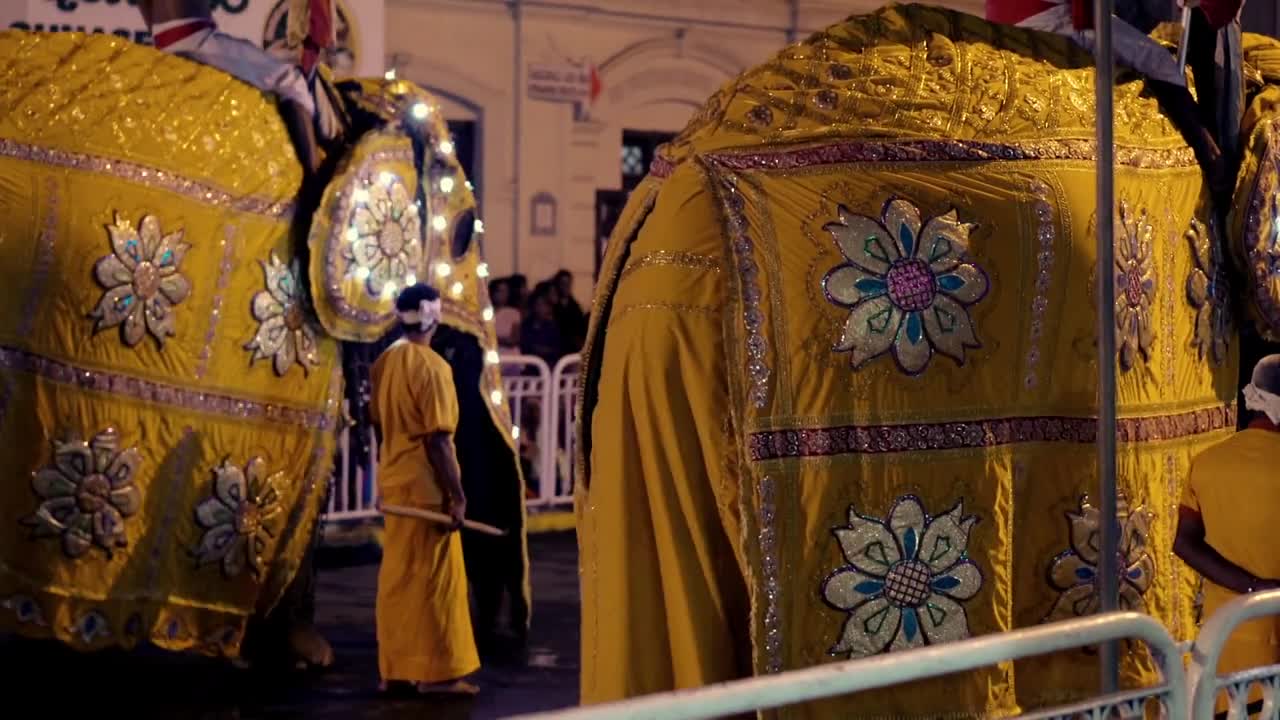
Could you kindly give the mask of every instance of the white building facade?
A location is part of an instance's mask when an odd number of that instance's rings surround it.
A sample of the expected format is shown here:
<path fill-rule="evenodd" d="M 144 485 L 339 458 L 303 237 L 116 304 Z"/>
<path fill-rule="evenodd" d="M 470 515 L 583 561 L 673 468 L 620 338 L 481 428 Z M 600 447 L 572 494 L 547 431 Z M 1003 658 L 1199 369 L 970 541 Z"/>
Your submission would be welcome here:
<path fill-rule="evenodd" d="M 763 61 L 791 42 L 851 14 L 870 11 L 882 4 L 879 0 L 823 0 L 819 2 L 775 0 L 650 0 L 645 3 L 604 0 L 387 0 L 385 44 L 388 60 L 400 75 L 437 93 L 456 133 L 458 151 L 477 187 L 486 229 L 485 253 L 497 276 L 520 272 L 536 283 L 563 268 L 575 274 L 575 292 L 583 302 L 589 298 L 597 262 L 598 233 L 624 200 L 626 186 L 642 176 L 654 145 L 675 133 L 718 87 L 745 69 Z M 982 0 L 953 0 L 950 4 L 981 15 Z M 554 98 L 558 78 L 563 99 Z"/>

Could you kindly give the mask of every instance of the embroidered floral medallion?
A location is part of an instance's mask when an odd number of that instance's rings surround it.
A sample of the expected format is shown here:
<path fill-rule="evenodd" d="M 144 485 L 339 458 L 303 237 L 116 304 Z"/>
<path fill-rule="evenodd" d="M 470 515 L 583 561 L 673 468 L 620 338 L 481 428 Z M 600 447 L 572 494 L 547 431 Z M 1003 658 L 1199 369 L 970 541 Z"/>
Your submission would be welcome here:
<path fill-rule="evenodd" d="M 223 575 L 230 579 L 238 577 L 248 568 L 256 579 L 261 579 L 265 564 L 264 557 L 280 529 L 276 527 L 283 514 L 278 486 L 283 478 L 284 472 L 268 474 L 265 460 L 254 457 L 241 469 L 226 459 L 214 472 L 213 494 L 197 506 L 195 513 L 197 523 L 204 531 L 196 552 L 198 566 L 220 563 Z"/>
<path fill-rule="evenodd" d="M 919 499 L 908 495 L 897 502 L 885 519 L 864 517 L 850 506 L 847 525 L 832 530 L 847 564 L 828 577 L 822 587 L 823 598 L 834 609 L 848 614 L 839 639 L 829 650 L 830 654 L 855 658 L 969 638 L 970 634 L 964 603 L 974 597 L 983 586 L 983 574 L 966 553 L 970 532 L 979 518 L 965 515 L 962 501 L 938 517 L 929 517 Z"/>
<path fill-rule="evenodd" d="M 37 471 L 33 478 L 33 490 L 42 501 L 34 514 L 22 521 L 33 529 L 35 537 L 60 537 L 64 554 L 72 558 L 82 557 L 94 546 L 110 555 L 113 550 L 126 546 L 126 519 L 136 514 L 141 506 L 141 493 L 134 483 L 142 456 L 135 447 L 120 451 L 118 433 L 110 428 L 98 434 L 90 441 L 55 442 L 53 463 Z"/>
<path fill-rule="evenodd" d="M 1066 514 L 1069 537 L 1069 549 L 1058 555 L 1049 566 L 1048 582 L 1060 596 L 1044 620 L 1052 621 L 1095 614 L 1100 607 L 1100 552 L 1101 540 L 1100 511 L 1090 503 L 1087 496 L 1080 499 L 1078 510 Z M 1122 493 L 1117 504 L 1117 518 L 1121 525 L 1118 552 L 1120 603 L 1121 609 L 1145 612 L 1145 596 L 1154 581 L 1155 565 L 1149 548 L 1150 526 L 1154 515 L 1142 506 L 1131 508 Z"/>
<path fill-rule="evenodd" d="M 1134 212 L 1123 200 L 1119 205 L 1119 216 L 1116 223 L 1115 284 L 1115 306 L 1116 340 L 1121 370 L 1129 371 L 1134 367 L 1140 354 L 1143 359 L 1149 359 L 1156 338 L 1152 315 L 1156 285 L 1153 268 L 1153 243 L 1154 229 L 1145 211 Z"/>
<path fill-rule="evenodd" d="M 318 364 L 316 333 L 307 319 L 303 298 L 297 279 L 297 265 L 292 268 L 285 266 L 273 252 L 269 262 L 262 262 L 265 279 L 265 289 L 256 293 L 251 304 L 252 316 L 260 324 L 255 337 L 245 348 L 252 352 L 251 363 L 271 357 L 275 374 L 283 377 L 294 364 L 300 365 L 306 374 Z"/>
<path fill-rule="evenodd" d="M 389 172 L 383 172 L 377 180 L 369 179 L 358 182 L 352 192 L 354 211 L 346 231 L 349 240 L 345 252 L 352 265 L 351 272 L 365 283 L 366 291 L 375 298 L 399 288 L 401 283 L 410 284 L 409 279 L 422 264 L 423 254 L 420 211 L 410 191 L 399 177 Z"/>
<path fill-rule="evenodd" d="M 1233 322 L 1229 282 L 1226 271 L 1223 246 L 1213 222 L 1208 226 L 1194 218 L 1186 235 L 1191 248 L 1194 264 L 1187 281 L 1187 300 L 1196 312 L 1195 327 L 1191 343 L 1203 361 L 1208 356 L 1213 365 L 1220 366 L 1226 361 Z"/>
<path fill-rule="evenodd" d="M 158 219 L 151 215 L 145 215 L 136 229 L 126 220 L 117 215 L 114 224 L 107 226 L 112 253 L 99 259 L 94 268 L 95 279 L 106 290 L 90 317 L 96 321 L 95 331 L 120 326 L 123 342 L 130 347 L 136 346 L 148 332 L 160 347 L 176 332 L 174 308 L 190 296 L 191 285 L 180 271 L 180 265 L 190 246 L 182 241 L 183 231 L 179 230 L 167 235 L 163 234 Z"/>
<path fill-rule="evenodd" d="M 825 226 L 847 261 L 826 274 L 822 287 L 831 303 L 851 311 L 834 350 L 849 353 L 855 369 L 890 351 L 900 369 L 911 376 L 924 372 L 935 350 L 963 365 L 966 349 L 981 348 L 968 309 L 985 297 L 990 285 L 986 273 L 968 258 L 969 236 L 973 226 L 959 221 L 955 210 L 923 222 L 918 208 L 906 200 L 894 199 L 887 204 L 880 219 L 855 214 L 840 205 L 837 220 Z"/>

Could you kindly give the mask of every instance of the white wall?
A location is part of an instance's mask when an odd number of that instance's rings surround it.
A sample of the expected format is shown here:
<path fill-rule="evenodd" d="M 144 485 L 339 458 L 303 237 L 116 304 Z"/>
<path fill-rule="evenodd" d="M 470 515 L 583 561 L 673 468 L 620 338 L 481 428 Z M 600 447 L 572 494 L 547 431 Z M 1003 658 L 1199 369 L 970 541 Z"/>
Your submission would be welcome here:
<path fill-rule="evenodd" d="M 576 274 L 579 300 L 589 299 L 594 268 L 595 191 L 621 187 L 620 151 L 623 129 L 677 132 L 717 87 L 738 73 L 770 57 L 787 43 L 793 24 L 800 37 L 847 16 L 877 8 L 881 0 L 801 0 L 795 16 L 786 0 L 650 0 L 644 3 L 615 0 L 387 0 L 386 43 L 389 63 L 403 76 L 443 94 L 448 118 L 478 120 L 479 183 L 482 187 L 487 259 L 498 276 L 520 271 L 536 283 L 563 266 Z M 532 100 L 524 96 L 524 72 L 517 70 L 517 52 L 522 64 L 580 62 L 598 66 L 604 90 L 585 118 L 575 118 L 573 106 Z M 554 195 L 558 209 L 555 235 L 534 237 L 530 234 L 530 204 L 535 193 Z M 980 13 L 982 0 L 954 0 L 949 4 Z"/>

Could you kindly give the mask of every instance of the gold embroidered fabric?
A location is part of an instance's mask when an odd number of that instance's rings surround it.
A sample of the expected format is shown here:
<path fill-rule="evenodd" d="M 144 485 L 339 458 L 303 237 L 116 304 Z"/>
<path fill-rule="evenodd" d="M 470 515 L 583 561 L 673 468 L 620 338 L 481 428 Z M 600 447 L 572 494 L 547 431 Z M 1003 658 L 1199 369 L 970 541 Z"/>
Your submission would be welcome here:
<path fill-rule="evenodd" d="M 26 269 L 0 289 L 0 461 L 11 473 L 0 494 L 0 629 L 52 638 L 85 650 L 150 642 L 169 649 L 236 655 L 248 616 L 274 607 L 307 550 L 332 476 L 342 394 L 341 354 L 335 336 L 357 336 L 368 317 L 337 318 L 344 291 L 367 303 L 349 313 L 385 314 L 389 285 L 430 274 L 445 295 L 444 320 L 496 348 L 472 197 L 437 109 L 424 118 L 434 154 L 429 178 L 420 179 L 403 157 L 409 146 L 406 136 L 374 134 L 346 166 L 360 165 L 368 154 L 389 153 L 368 175 L 340 175 L 344 197 L 368 211 L 339 219 L 343 230 L 356 230 L 351 247 L 320 253 L 334 217 L 317 218 L 309 269 L 294 264 L 302 256 L 291 237 L 292 213 L 302 174 L 273 100 L 221 72 L 107 35 L 0 32 L 0 212 L 4 229 L 0 263 Z M 515 456 L 507 405 L 497 401 L 490 413 Z M 480 390 L 487 399 L 503 387 L 496 362 L 482 373 Z M 301 286 L 340 262 L 337 294 L 319 282 Z M 415 223 L 430 223 L 432 248 L 414 247 Z M 431 96 L 407 84 L 395 97 L 435 105 Z M 415 204 L 419 181 L 429 181 L 423 205 Z"/>
<path fill-rule="evenodd" d="M 1207 192 L 1191 153 L 1135 77 L 1122 77 L 1117 93 L 1119 231 L 1115 266 L 1099 270 L 1095 260 L 1092 72 L 1089 58 L 1058 38 L 986 23 L 959 13 L 911 5 L 853 18 L 792 47 L 726 86 L 657 161 L 611 241 L 584 361 L 579 498 L 583 591 L 583 700 L 590 703 L 951 641 L 1089 613 L 1098 562 L 1090 535 L 1096 532 L 1096 272 L 1115 273 L 1118 394 L 1119 486 L 1126 499 L 1125 603 L 1162 620 L 1180 640 L 1194 635 L 1194 577 L 1171 552 L 1182 482 L 1194 455 L 1234 432 L 1237 359 L 1230 314 L 1219 308 L 1222 276 L 1201 239 L 1209 231 Z M 1097 656 L 1073 651 L 898 688 L 765 712 L 786 719 L 993 717 L 1094 693 Z M 1122 661 L 1125 685 L 1155 682 L 1155 664 L 1141 647 L 1130 647 Z M 689 254 L 716 259 L 718 274 L 645 263 L 644 258 Z M 689 304 L 723 308 L 719 314 L 627 310 Z M 1260 218 L 1243 207 L 1252 185 L 1237 193 L 1237 218 Z M 1277 113 L 1255 102 L 1258 127 Z"/>

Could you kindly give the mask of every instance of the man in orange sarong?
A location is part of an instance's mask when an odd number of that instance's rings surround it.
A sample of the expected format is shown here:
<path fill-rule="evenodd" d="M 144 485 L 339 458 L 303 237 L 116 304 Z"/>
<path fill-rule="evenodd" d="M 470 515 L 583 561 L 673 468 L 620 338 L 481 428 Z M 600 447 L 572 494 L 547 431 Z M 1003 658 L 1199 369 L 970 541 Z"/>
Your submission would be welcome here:
<path fill-rule="evenodd" d="M 378 471 L 381 499 L 385 504 L 446 511 L 454 522 L 450 528 L 421 519 L 386 515 L 382 562 L 378 578 L 376 617 L 380 672 L 383 691 L 409 683 L 421 694 L 473 695 L 479 690 L 463 679 L 478 670 L 480 664 L 471 626 L 466 575 L 459 533 L 467 506 L 453 439 L 460 412 L 450 366 L 429 345 L 440 321 L 441 307 L 438 292 L 422 283 L 403 289 L 396 303 L 404 337 L 379 356 L 371 371 L 372 394 L 370 412 L 381 438 Z"/>
<path fill-rule="evenodd" d="M 1244 392 L 1246 405 L 1255 415 L 1246 429 L 1200 454 L 1194 460 L 1179 511 L 1179 519 L 1174 549 L 1178 556 L 1204 577 L 1205 614 L 1206 618 L 1241 594 L 1280 587 L 1280 558 L 1269 541 L 1274 523 L 1272 511 L 1280 502 L 1280 477 L 1274 469 L 1280 454 L 1280 355 L 1270 355 L 1259 361 Z M 1221 674 L 1280 663 L 1280 625 L 1274 617 L 1245 623 L 1232 634 L 1217 668 Z"/>

